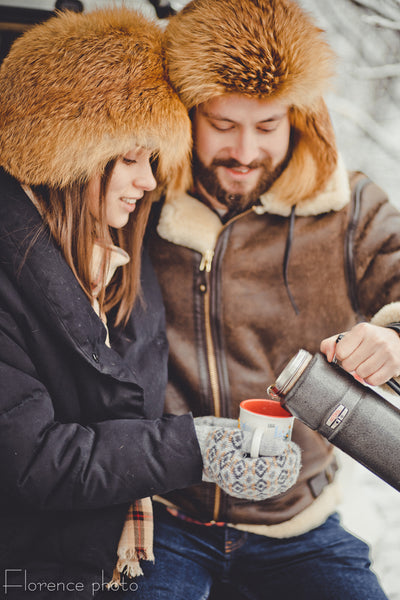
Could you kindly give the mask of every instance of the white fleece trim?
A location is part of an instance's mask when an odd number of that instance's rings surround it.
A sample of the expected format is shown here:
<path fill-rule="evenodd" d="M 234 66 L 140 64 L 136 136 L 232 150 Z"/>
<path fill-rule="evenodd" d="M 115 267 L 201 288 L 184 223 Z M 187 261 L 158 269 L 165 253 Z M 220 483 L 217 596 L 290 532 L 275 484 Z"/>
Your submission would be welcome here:
<path fill-rule="evenodd" d="M 325 487 L 321 494 L 312 503 L 312 504 L 289 520 L 284 522 L 272 525 L 237 524 L 227 523 L 228 526 L 239 530 L 269 537 L 282 539 L 301 535 L 323 524 L 329 516 L 336 511 L 341 500 L 341 490 L 339 482 L 336 478 L 333 483 Z M 168 507 L 180 510 L 179 507 L 162 497 L 154 495 L 153 500 L 161 503 Z"/>
<path fill-rule="evenodd" d="M 396 301 L 388 304 L 384 306 L 372 317 L 370 322 L 375 325 L 382 326 L 386 326 L 391 323 L 396 322 L 400 322 L 400 302 Z"/>
<path fill-rule="evenodd" d="M 186 193 L 173 195 L 166 200 L 162 209 L 157 230 L 162 238 L 175 244 L 189 248 L 198 252 L 205 256 L 212 254 L 223 225 L 217 215 L 208 206 Z M 337 211 L 344 207 L 350 200 L 350 190 L 347 173 L 343 160 L 339 157 L 337 168 L 325 190 L 314 198 L 303 202 L 296 209 L 296 214 L 300 216 L 309 216 L 321 214 L 333 210 Z M 274 195 L 266 193 L 260 199 L 264 206 L 254 206 L 253 209 L 256 214 L 262 214 L 266 212 L 283 216 L 289 216 L 291 208 L 282 204 Z"/>
<path fill-rule="evenodd" d="M 330 515 L 336 512 L 339 503 L 341 499 L 340 488 L 340 484 L 335 480 L 333 483 L 325 487 L 321 494 L 312 503 L 312 504 L 289 520 L 278 524 L 270 525 L 234 524 L 228 524 L 232 527 L 244 531 L 279 539 L 292 537 L 304 534 L 313 529 L 322 525 Z"/>
<path fill-rule="evenodd" d="M 333 211 L 339 211 L 350 202 L 351 192 L 348 177 L 348 173 L 341 155 L 339 155 L 336 169 L 328 183 L 324 191 L 319 193 L 313 198 L 304 200 L 298 205 L 296 205 L 296 215 L 301 216 L 313 216 Z M 257 214 L 262 214 L 266 212 L 282 216 L 289 216 L 291 211 L 291 206 L 282 203 L 279 198 L 271 191 L 261 196 L 260 199 L 262 206 L 253 207 Z"/>
<path fill-rule="evenodd" d="M 159 222 L 157 228 L 158 233 L 163 239 L 199 252 L 203 255 L 214 251 L 218 236 L 223 226 L 218 216 L 203 203 L 188 194 L 183 194 L 170 197 L 165 203 L 162 209 Z"/>

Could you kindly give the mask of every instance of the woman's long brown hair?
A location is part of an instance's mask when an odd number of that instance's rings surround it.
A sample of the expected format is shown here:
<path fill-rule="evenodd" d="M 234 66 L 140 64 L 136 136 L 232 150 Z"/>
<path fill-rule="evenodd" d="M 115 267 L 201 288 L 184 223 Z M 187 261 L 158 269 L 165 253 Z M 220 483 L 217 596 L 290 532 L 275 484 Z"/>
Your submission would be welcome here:
<path fill-rule="evenodd" d="M 140 272 L 142 243 L 151 206 L 151 194 L 145 193 L 125 227 L 117 230 L 109 227 L 105 219 L 105 196 L 116 160 L 109 162 L 101 177 L 100 184 L 99 214 L 96 220 L 90 210 L 87 183 L 75 183 L 63 189 L 56 189 L 45 186 L 31 186 L 37 199 L 44 223 L 49 227 L 50 232 L 63 254 L 65 259 L 90 301 L 92 301 L 91 262 L 94 242 L 105 240 L 117 245 L 129 254 L 131 262 L 118 268 L 107 288 L 103 286 L 98 298 L 100 309 L 106 313 L 114 307 L 118 307 L 114 325 L 125 324 L 140 293 Z"/>

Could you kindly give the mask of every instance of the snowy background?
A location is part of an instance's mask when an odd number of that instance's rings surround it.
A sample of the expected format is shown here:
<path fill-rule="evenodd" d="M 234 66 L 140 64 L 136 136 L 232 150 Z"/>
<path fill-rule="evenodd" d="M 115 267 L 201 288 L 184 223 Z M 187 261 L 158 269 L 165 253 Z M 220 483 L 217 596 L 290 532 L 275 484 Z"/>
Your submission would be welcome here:
<path fill-rule="evenodd" d="M 335 128 L 339 147 L 349 168 L 363 171 L 387 191 L 393 203 L 400 207 L 400 0 L 298 0 L 301 5 L 309 11 L 324 30 L 338 56 L 336 84 L 326 98 Z M 342 466 L 340 474 L 343 491 L 343 499 L 340 508 L 344 526 L 370 544 L 374 570 L 390 600 L 400 600 L 400 494 L 347 456 L 338 452 Z M 14 6 L 53 10 L 55 2 L 51 0 L 0 0 L 0 6 Z M 140 9 L 149 16 L 156 18 L 154 7 L 146 0 L 125 0 L 126 5 Z M 122 3 L 114 0 L 82 0 L 85 10 Z M 170 5 L 177 10 L 186 4 L 185 0 L 171 0 Z M 400 397 L 394 401 L 400 408 Z"/>

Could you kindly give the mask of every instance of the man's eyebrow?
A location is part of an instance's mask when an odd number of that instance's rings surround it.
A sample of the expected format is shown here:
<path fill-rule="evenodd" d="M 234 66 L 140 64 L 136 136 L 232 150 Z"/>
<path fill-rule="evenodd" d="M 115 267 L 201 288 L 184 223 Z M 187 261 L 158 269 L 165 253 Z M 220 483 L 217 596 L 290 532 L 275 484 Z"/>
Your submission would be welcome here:
<path fill-rule="evenodd" d="M 224 121 L 232 123 L 236 123 L 236 121 L 218 113 L 210 112 L 202 108 L 202 114 L 207 118 L 216 120 L 220 121 Z M 266 119 L 261 120 L 256 123 L 257 125 L 276 121 L 281 120 L 286 115 L 286 111 L 281 113 L 278 113 L 271 116 Z"/>
<path fill-rule="evenodd" d="M 208 118 L 217 120 L 226 121 L 234 123 L 235 121 L 217 113 L 213 113 L 206 110 L 202 109 L 202 114 Z"/>
<path fill-rule="evenodd" d="M 286 113 L 284 112 L 282 113 L 280 113 L 273 115 L 270 117 L 266 119 L 259 121 L 258 124 L 271 122 L 275 121 L 280 120 L 285 117 Z"/>

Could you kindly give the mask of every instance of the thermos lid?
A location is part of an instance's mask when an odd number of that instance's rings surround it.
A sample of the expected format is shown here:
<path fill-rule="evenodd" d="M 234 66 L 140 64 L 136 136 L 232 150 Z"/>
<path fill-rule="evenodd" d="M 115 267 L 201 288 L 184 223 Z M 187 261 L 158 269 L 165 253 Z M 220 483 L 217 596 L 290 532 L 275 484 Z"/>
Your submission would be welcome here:
<path fill-rule="evenodd" d="M 274 399 L 279 400 L 286 395 L 303 372 L 313 356 L 309 352 L 301 348 L 293 357 L 277 378 L 275 383 L 271 385 L 267 388 L 267 393 Z"/>

